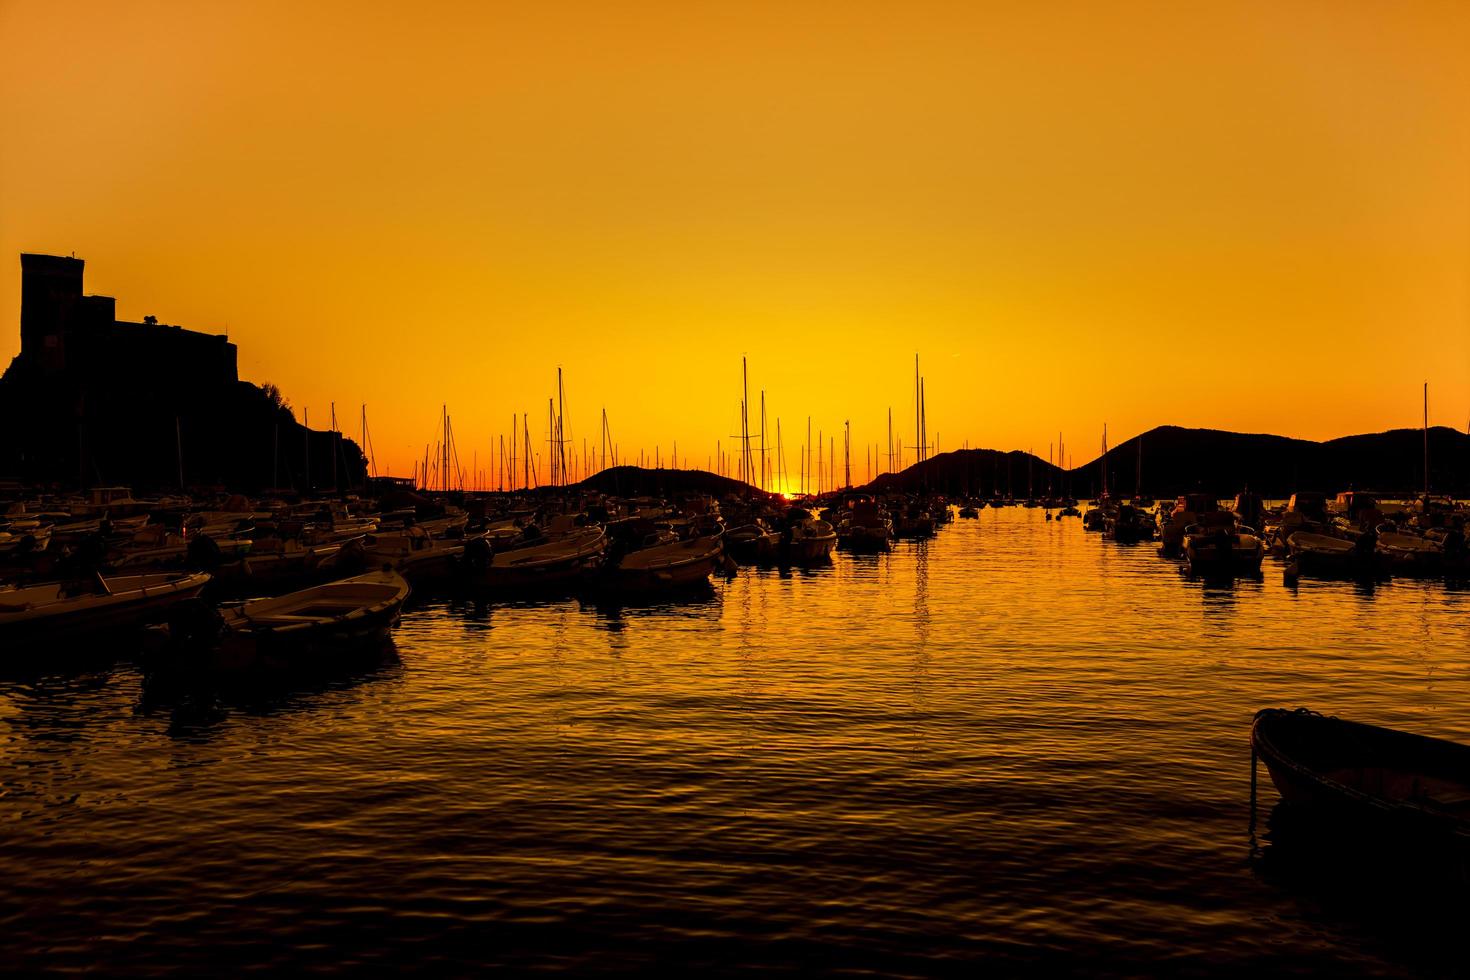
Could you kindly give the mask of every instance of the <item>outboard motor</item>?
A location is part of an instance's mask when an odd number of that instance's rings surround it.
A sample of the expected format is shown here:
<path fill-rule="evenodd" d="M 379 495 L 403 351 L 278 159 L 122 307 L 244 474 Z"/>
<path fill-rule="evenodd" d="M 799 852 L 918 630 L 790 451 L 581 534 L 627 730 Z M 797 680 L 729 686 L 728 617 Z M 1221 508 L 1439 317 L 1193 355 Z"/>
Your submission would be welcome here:
<path fill-rule="evenodd" d="M 199 535 L 189 542 L 186 552 L 186 560 L 189 567 L 196 570 L 211 571 L 217 570 L 221 564 L 223 556 L 219 546 L 210 535 Z"/>
<path fill-rule="evenodd" d="M 482 537 L 477 537 L 468 541 L 463 550 L 463 567 L 472 574 L 482 574 L 488 570 L 493 560 L 493 548 L 490 542 Z"/>

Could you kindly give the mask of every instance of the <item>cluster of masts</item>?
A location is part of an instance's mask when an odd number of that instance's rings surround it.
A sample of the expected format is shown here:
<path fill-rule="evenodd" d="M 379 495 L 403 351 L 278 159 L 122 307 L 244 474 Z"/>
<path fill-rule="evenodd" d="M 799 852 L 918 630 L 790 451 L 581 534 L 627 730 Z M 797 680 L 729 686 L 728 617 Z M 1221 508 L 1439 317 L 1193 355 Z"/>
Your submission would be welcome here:
<path fill-rule="evenodd" d="M 676 440 L 667 456 L 659 445 L 650 452 L 641 448 L 636 458 L 622 458 L 605 406 L 602 410 L 597 445 L 573 438 L 570 432 L 563 373 L 558 366 L 555 394 L 547 399 L 545 452 L 538 451 L 530 424 L 531 412 L 512 412 L 510 429 L 492 440 L 485 467 L 480 465 L 478 448 L 472 450 L 466 467 L 447 405 L 442 406 L 436 439 L 425 443 L 422 459 L 414 463 L 412 485 L 430 491 L 514 491 L 573 485 L 607 468 L 628 465 L 654 469 L 690 467 L 689 454 L 681 454 Z M 787 490 L 807 496 L 853 487 L 853 445 L 850 420 L 842 421 L 843 445 L 839 460 L 834 434 L 813 427 L 813 416 L 806 417 L 806 437 L 796 451 L 797 472 L 792 479 L 779 416 L 770 427 L 765 389 L 760 390 L 758 404 L 751 401 L 747 360 L 742 356 L 742 387 L 738 431 L 728 449 L 720 438 L 706 459 L 705 471 L 738 480 L 763 491 Z M 887 410 L 887 444 L 869 443 L 863 447 L 865 484 L 884 474 L 926 461 L 939 451 L 939 433 L 928 433 L 926 381 L 915 354 L 913 442 L 906 446 L 902 434 L 895 434 L 892 407 Z M 379 476 L 364 404 L 361 414 L 361 446 L 366 474 Z M 1062 466 L 1067 458 L 1059 436 L 1056 447 L 1056 465 Z M 334 405 L 331 431 L 338 432 Z M 750 415 L 759 404 L 754 423 Z M 337 484 L 335 457 L 333 485 Z"/>

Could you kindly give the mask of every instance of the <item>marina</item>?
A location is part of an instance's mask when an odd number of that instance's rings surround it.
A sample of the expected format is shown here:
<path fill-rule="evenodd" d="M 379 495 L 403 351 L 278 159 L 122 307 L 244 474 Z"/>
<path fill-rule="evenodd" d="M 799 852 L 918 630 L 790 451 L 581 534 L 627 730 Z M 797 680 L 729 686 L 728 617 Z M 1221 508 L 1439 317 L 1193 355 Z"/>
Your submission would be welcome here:
<path fill-rule="evenodd" d="M 0 689 L 6 817 L 4 955 L 17 968 L 62 968 L 104 958 L 119 973 L 235 966 L 325 968 L 364 968 L 389 961 L 423 973 L 552 963 L 594 975 L 678 962 L 720 974 L 736 947 L 741 965 L 782 971 L 872 969 L 891 975 L 966 972 L 981 957 L 1003 972 L 1047 968 L 1112 975 L 1152 970 L 1162 957 L 1190 972 L 1390 976 L 1453 971 L 1458 956 L 1437 926 L 1455 908 L 1323 874 L 1300 850 L 1272 842 L 1275 795 L 1262 785 L 1257 838 L 1250 836 L 1250 728 L 1259 708 L 1308 706 L 1356 720 L 1469 742 L 1470 636 L 1464 586 L 1437 580 L 1281 582 L 1279 558 L 1258 578 L 1194 581 L 1147 545 L 1120 545 L 1033 508 L 991 508 L 879 554 L 841 551 L 814 569 L 744 566 L 687 595 L 631 604 L 593 595 L 551 599 L 413 598 L 382 657 L 271 692 L 210 697 L 153 691 L 137 663 L 112 658 L 5 679 Z"/>

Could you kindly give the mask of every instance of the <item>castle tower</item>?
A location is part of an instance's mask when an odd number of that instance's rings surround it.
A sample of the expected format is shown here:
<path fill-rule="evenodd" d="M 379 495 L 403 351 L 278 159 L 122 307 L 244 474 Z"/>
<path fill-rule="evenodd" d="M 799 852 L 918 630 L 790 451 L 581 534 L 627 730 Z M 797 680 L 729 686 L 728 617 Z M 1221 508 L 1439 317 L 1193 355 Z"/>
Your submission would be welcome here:
<path fill-rule="evenodd" d="M 22 254 L 21 357 L 33 371 L 48 375 L 65 371 L 67 364 L 67 344 L 80 320 L 84 260 L 38 254 Z"/>

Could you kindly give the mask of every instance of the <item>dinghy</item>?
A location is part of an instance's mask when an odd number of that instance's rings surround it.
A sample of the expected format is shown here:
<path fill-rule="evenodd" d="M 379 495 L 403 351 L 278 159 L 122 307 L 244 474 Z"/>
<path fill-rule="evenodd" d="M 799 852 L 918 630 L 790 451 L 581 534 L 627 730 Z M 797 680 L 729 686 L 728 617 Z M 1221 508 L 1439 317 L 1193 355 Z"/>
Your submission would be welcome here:
<path fill-rule="evenodd" d="M 598 566 L 606 550 L 607 538 L 602 527 L 590 527 L 545 543 L 497 553 L 487 539 L 475 538 L 466 543 L 461 568 L 470 584 L 508 591 L 538 591 L 576 584 L 585 572 Z"/>
<path fill-rule="evenodd" d="M 212 665 L 222 673 L 286 673 L 323 666 L 340 657 L 370 649 L 380 649 L 398 618 L 411 589 L 406 579 L 395 571 L 385 570 L 309 588 L 277 598 L 263 599 L 221 608 L 217 643 L 213 644 Z"/>
<path fill-rule="evenodd" d="M 690 587 L 707 581 L 723 556 L 723 541 L 718 535 L 672 541 L 628 553 L 609 570 L 607 583 L 616 590 L 627 592 L 658 592 Z"/>
<path fill-rule="evenodd" d="M 401 573 L 411 582 L 421 586 L 433 581 L 448 577 L 464 549 L 464 541 L 447 541 L 436 539 L 429 535 L 422 526 L 415 526 L 401 533 L 368 535 L 364 540 L 365 560 L 370 567 L 390 566 Z"/>
<path fill-rule="evenodd" d="M 7 651 L 105 633 L 114 636 L 162 620 L 174 604 L 196 597 L 211 578 L 207 573 L 116 576 L 96 575 L 82 583 L 52 583 L 0 590 L 0 649 Z"/>
<path fill-rule="evenodd" d="M 1365 551 L 1356 542 L 1308 531 L 1297 531 L 1286 540 L 1291 561 L 1288 571 L 1288 576 L 1301 575 L 1324 578 L 1376 577 L 1386 571 L 1386 566 L 1371 550 Z"/>
<path fill-rule="evenodd" d="M 726 546 L 732 557 L 742 564 L 765 564 L 773 562 L 776 558 L 782 537 L 765 524 L 763 520 L 758 519 L 753 523 L 734 528 L 725 532 Z"/>
<path fill-rule="evenodd" d="M 1321 832 L 1362 831 L 1360 842 L 1365 846 L 1411 846 L 1458 869 L 1463 878 L 1470 855 L 1470 746 L 1387 728 L 1345 721 L 1302 709 L 1271 708 L 1256 713 L 1250 738 L 1254 755 L 1264 763 L 1285 804 L 1318 821 Z"/>
<path fill-rule="evenodd" d="M 1439 574 L 1442 569 L 1444 553 L 1442 545 L 1434 541 L 1415 535 L 1391 531 L 1378 534 L 1375 549 L 1378 555 L 1387 562 L 1393 574 L 1408 576 L 1430 576 Z"/>

